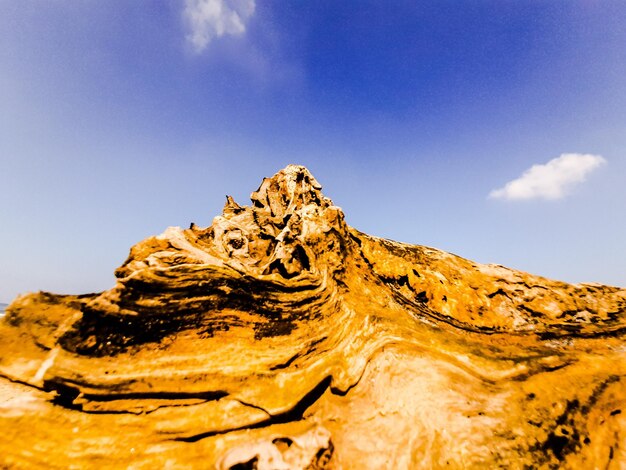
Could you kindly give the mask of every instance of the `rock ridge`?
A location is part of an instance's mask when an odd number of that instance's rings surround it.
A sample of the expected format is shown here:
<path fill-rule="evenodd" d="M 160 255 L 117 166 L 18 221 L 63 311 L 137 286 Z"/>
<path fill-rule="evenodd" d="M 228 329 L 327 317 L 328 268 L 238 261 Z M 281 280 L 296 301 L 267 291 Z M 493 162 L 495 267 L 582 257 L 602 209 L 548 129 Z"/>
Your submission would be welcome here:
<path fill-rule="evenodd" d="M 342 210 L 323 194 L 319 183 L 304 166 L 292 165 L 263 180 L 246 207 L 227 196 L 222 213 L 208 226 L 172 227 L 133 246 L 127 259 L 116 271 L 116 285 L 106 292 L 79 296 L 36 293 L 16 298 L 0 321 L 0 423 L 9 432 L 0 447 L 0 466 L 151 468 L 155 466 L 237 468 L 621 468 L 626 465 L 625 377 L 626 289 L 592 284 L 571 285 L 495 265 L 484 265 L 429 247 L 405 244 L 370 236 L 347 225 Z"/>

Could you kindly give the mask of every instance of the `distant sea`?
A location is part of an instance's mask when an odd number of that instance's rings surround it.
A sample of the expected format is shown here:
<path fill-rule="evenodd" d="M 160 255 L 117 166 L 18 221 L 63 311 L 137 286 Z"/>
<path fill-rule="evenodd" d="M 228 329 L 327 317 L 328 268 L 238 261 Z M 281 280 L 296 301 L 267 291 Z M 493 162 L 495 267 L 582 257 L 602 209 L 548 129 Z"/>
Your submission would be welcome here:
<path fill-rule="evenodd" d="M 4 316 L 6 307 L 9 305 L 5 303 L 0 303 L 0 317 Z"/>

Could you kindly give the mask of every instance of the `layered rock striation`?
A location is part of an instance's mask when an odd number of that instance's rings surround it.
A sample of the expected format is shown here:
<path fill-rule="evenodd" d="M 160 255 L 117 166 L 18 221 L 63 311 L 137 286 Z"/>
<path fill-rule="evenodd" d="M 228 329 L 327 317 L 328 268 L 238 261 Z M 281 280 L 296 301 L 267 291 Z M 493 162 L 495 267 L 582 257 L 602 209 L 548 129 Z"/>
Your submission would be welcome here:
<path fill-rule="evenodd" d="M 626 289 L 592 284 L 569 285 L 494 265 L 482 265 L 436 249 L 393 242 L 364 234 L 346 225 L 342 211 L 321 193 L 321 186 L 304 167 L 291 165 L 263 182 L 251 196 L 252 206 L 241 206 L 228 196 L 222 215 L 208 227 L 171 228 L 132 247 L 128 259 L 116 270 L 117 284 L 104 293 L 75 296 L 38 292 L 15 299 L 0 322 L 0 463 L 3 467 L 288 469 L 325 468 L 626 468 Z"/>

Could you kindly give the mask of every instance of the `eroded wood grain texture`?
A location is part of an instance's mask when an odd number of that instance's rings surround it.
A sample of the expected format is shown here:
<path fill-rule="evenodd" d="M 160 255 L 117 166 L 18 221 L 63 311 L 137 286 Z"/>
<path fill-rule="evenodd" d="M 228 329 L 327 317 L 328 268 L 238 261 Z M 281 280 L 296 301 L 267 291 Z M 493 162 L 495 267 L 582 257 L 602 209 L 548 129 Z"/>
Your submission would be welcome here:
<path fill-rule="evenodd" d="M 116 271 L 116 287 L 100 294 L 76 296 L 35 293 L 14 300 L 0 324 L 0 466 L 62 468 L 253 468 L 276 469 L 315 468 L 626 468 L 626 290 L 594 284 L 571 285 L 493 265 L 482 265 L 432 248 L 402 244 L 366 235 L 346 225 L 342 211 L 321 193 L 321 187 L 305 168 L 291 165 L 263 183 L 251 196 L 252 206 L 240 206 L 230 198 L 210 227 L 171 228 L 134 246 L 126 262 Z"/>

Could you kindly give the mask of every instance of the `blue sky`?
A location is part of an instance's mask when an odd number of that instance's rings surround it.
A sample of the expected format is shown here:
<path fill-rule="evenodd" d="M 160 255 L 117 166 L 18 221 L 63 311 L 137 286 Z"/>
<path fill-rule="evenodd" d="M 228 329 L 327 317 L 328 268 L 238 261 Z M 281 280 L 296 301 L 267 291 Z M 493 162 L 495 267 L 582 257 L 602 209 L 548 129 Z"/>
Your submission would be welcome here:
<path fill-rule="evenodd" d="M 626 287 L 626 3 L 619 1 L 274 1 L 270 0 L 70 1 L 0 0 L 0 238 L 0 301 L 9 301 L 19 293 L 41 289 L 65 293 L 99 291 L 113 286 L 113 269 L 123 262 L 131 245 L 172 225 L 209 225 L 230 193 L 242 204 L 262 180 L 291 162 L 307 165 L 324 187 L 324 192 L 346 211 L 348 223 L 367 233 L 406 242 L 437 247 L 480 262 L 492 262 L 570 282 L 594 281 Z"/>

